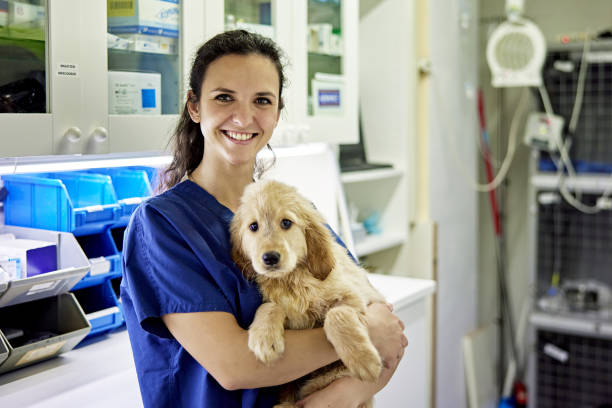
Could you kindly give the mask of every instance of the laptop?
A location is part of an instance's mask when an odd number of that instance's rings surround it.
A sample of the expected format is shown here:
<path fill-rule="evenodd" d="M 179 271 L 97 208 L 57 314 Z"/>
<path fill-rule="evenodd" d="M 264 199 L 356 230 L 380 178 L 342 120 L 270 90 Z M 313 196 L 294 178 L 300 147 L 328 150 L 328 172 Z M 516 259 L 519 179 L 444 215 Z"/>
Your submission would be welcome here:
<path fill-rule="evenodd" d="M 340 172 L 348 172 L 368 170 L 392 167 L 392 164 L 386 163 L 376 163 L 368 162 L 366 155 L 361 117 L 359 119 L 359 142 L 354 144 L 339 144 L 339 156 Z"/>

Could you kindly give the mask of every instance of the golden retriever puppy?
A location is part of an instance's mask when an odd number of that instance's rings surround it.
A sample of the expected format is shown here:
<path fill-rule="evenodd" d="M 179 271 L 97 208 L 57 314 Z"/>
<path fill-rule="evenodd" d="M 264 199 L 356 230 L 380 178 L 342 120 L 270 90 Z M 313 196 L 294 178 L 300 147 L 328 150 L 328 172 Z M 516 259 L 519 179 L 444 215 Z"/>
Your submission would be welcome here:
<path fill-rule="evenodd" d="M 367 273 L 350 258 L 345 248 L 338 244 L 327 227 L 323 218 L 309 201 L 299 194 L 295 188 L 276 181 L 267 180 L 254 183 L 246 188 L 231 224 L 232 257 L 247 277 L 255 280 L 265 301 L 258 309 L 249 330 L 248 346 L 260 361 L 269 365 L 281 357 L 284 351 L 284 330 L 323 327 L 327 337 L 340 357 L 340 361 L 316 371 L 297 382 L 291 389 L 281 393 L 281 407 L 291 407 L 298 400 L 324 387 L 338 378 L 350 375 L 366 381 L 376 381 L 381 371 L 381 358 L 370 340 L 365 321 L 365 311 L 368 303 L 385 300 L 372 286 L 367 279 Z"/>

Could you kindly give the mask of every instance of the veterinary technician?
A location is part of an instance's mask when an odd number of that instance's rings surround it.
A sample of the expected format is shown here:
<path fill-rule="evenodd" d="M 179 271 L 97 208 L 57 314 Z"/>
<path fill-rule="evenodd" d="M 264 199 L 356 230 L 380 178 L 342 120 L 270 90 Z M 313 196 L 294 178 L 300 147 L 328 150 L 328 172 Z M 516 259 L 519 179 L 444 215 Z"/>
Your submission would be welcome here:
<path fill-rule="evenodd" d="M 247 281 L 230 258 L 229 224 L 245 186 L 253 181 L 257 153 L 268 144 L 281 112 L 284 77 L 280 50 L 272 40 L 240 30 L 219 34 L 205 43 L 197 52 L 191 69 L 187 99 L 172 140 L 174 150 L 173 161 L 160 177 L 161 193 L 144 203 L 135 211 L 125 232 L 123 255 L 124 274 L 121 286 L 121 295 L 144 407 L 270 408 L 278 399 L 276 386 L 291 381 L 339 359 L 321 328 L 306 330 L 287 330 L 284 356 L 271 367 L 260 364 L 247 346 L 248 328 L 262 299 L 254 282 Z M 368 307 L 367 320 L 371 337 L 387 366 L 377 383 L 365 383 L 353 378 L 342 378 L 301 402 L 305 406 L 355 407 L 372 396 L 388 382 L 400 359 L 407 341 L 402 332 L 402 324 L 386 305 L 376 304 Z"/>

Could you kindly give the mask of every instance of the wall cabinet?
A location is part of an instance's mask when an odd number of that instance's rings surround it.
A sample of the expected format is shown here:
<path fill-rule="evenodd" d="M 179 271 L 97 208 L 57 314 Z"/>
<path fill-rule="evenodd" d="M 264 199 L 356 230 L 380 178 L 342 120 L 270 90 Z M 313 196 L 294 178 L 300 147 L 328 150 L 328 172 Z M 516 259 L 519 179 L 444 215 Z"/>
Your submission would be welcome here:
<path fill-rule="evenodd" d="M 30 0 L 19 2 L 10 0 L 6 21 L 0 21 L 0 60 L 4 66 L 0 78 L 0 127 L 2 131 L 2 156 L 65 154 L 94 154 L 163 150 L 183 105 L 188 73 L 194 52 L 204 40 L 226 29 L 239 28 L 256 31 L 274 38 L 285 52 L 288 60 L 287 75 L 290 83 L 285 95 L 287 105 L 273 142 L 280 144 L 318 141 L 349 143 L 357 141 L 357 44 L 358 4 L 356 0 L 237 1 L 233 0 L 155 0 L 127 2 L 96 0 L 85 2 L 77 0 Z M 28 17 L 17 17 L 17 7 L 24 8 Z"/>

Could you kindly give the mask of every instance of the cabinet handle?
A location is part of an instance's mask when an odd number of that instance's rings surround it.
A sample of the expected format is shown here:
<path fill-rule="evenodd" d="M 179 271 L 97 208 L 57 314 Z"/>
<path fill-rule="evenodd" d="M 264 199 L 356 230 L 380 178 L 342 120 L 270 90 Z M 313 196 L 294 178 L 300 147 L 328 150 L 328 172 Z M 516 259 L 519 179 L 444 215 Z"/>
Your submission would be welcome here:
<path fill-rule="evenodd" d="M 64 139 L 70 143 L 76 143 L 80 141 L 81 139 L 82 132 L 81 131 L 78 127 L 69 127 L 64 134 Z"/>
<path fill-rule="evenodd" d="M 90 137 L 94 142 L 99 143 L 104 143 L 108 138 L 108 132 L 106 128 L 99 126 L 101 127 L 96 127 L 91 133 Z"/>

